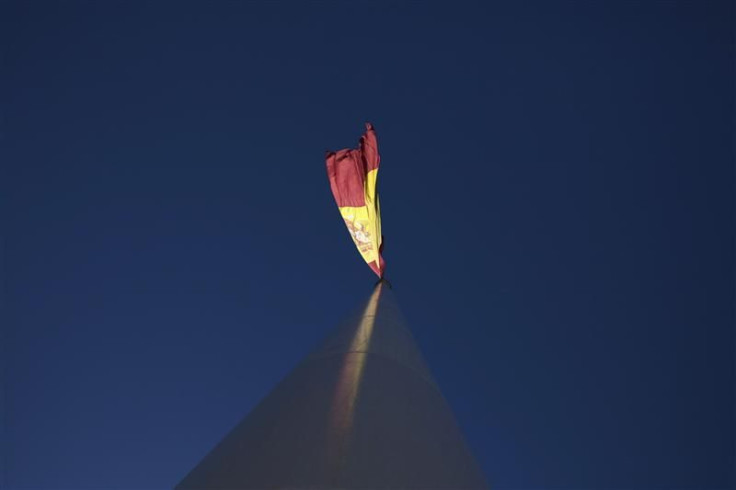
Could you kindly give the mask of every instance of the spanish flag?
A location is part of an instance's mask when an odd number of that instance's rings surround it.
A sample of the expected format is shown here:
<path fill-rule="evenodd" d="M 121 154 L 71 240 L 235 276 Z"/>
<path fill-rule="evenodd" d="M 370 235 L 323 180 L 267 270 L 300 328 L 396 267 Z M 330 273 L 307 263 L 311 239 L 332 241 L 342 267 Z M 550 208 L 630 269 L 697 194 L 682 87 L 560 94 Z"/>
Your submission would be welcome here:
<path fill-rule="evenodd" d="M 376 189 L 377 176 L 380 160 L 375 132 L 371 124 L 366 122 L 366 131 L 360 140 L 358 148 L 340 150 L 336 152 L 327 152 L 326 159 L 327 171 L 331 189 L 341 214 L 353 240 L 364 260 L 379 277 L 383 277 L 385 264 L 381 256 L 382 246 L 382 239 L 379 201 Z"/>

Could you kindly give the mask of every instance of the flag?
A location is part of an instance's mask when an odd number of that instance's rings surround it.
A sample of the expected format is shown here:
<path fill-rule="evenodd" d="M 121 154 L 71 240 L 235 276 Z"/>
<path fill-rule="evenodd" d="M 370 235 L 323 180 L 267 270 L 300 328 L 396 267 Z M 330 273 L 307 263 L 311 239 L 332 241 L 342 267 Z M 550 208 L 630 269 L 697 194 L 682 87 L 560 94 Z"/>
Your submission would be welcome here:
<path fill-rule="evenodd" d="M 366 130 L 356 149 L 345 149 L 334 152 L 328 151 L 326 157 L 327 171 L 331 189 L 341 214 L 355 244 L 364 260 L 379 277 L 383 277 L 385 264 L 381 255 L 383 238 L 381 232 L 380 207 L 376 187 L 378 169 L 380 161 L 375 132 L 371 124 L 366 122 Z"/>

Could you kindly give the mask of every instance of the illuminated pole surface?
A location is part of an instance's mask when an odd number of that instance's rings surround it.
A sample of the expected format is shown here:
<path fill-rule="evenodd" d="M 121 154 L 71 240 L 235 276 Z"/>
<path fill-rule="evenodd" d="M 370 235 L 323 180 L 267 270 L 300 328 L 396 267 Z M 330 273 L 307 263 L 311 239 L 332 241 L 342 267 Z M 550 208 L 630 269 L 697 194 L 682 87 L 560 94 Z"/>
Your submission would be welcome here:
<path fill-rule="evenodd" d="M 364 308 L 348 318 L 323 344 L 309 355 L 178 484 L 177 489 L 308 489 L 440 489 L 488 488 L 485 479 L 468 448 L 447 404 L 430 374 L 397 306 L 389 285 L 383 281 L 378 283 Z"/>

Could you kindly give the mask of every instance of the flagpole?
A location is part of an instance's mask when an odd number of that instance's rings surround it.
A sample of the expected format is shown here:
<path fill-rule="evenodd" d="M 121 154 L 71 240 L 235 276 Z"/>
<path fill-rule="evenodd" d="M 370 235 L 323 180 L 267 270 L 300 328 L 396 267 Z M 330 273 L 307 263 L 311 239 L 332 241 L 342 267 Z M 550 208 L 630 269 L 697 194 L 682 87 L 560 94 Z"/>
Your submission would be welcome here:
<path fill-rule="evenodd" d="M 176 489 L 252 489 L 275 488 L 301 489 L 324 488 L 360 489 L 474 489 L 487 488 L 486 480 L 465 441 L 447 403 L 432 377 L 398 307 L 389 282 L 381 278 L 363 306 L 340 325 L 283 380 L 177 485 Z"/>

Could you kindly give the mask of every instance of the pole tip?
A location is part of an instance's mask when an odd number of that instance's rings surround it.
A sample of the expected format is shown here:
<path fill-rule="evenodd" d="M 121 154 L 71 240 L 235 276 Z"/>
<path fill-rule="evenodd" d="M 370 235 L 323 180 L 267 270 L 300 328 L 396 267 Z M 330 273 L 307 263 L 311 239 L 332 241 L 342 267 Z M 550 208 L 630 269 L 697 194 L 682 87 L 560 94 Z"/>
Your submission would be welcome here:
<path fill-rule="evenodd" d="M 382 277 L 375 283 L 374 288 L 380 286 L 378 285 L 384 284 L 390 289 L 392 289 L 392 285 L 387 279 Z"/>

